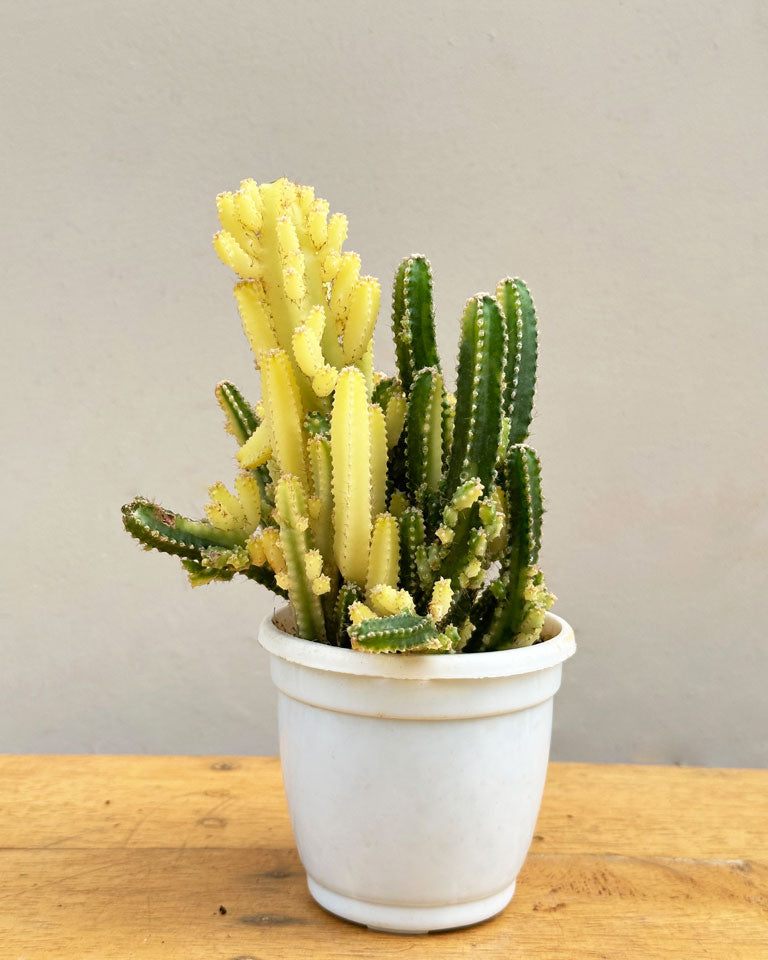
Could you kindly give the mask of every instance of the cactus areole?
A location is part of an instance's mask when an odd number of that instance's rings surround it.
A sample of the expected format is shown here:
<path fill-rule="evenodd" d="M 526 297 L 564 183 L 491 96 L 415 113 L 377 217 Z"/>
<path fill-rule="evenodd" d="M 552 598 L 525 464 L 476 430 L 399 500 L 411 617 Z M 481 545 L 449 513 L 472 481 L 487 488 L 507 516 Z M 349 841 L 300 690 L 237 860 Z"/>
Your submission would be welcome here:
<path fill-rule="evenodd" d="M 192 520 L 141 497 L 123 507 L 124 526 L 145 548 L 178 555 L 193 586 L 244 575 L 290 601 L 297 637 L 376 654 L 474 653 L 530 646 L 541 640 L 545 617 L 554 599 L 538 566 L 542 513 L 539 458 L 527 442 L 536 380 L 537 320 L 531 295 L 521 279 L 503 279 L 493 292 L 470 297 L 462 315 L 455 394 L 449 391 L 436 346 L 431 267 L 425 256 L 408 256 L 395 271 L 392 305 L 392 326 L 397 362 L 396 377 L 373 370 L 373 335 L 380 304 L 379 280 L 362 274 L 359 254 L 344 250 L 348 221 L 310 188 L 281 179 L 271 183 L 242 182 L 237 192 L 218 195 L 217 206 L 222 229 L 213 237 L 216 253 L 238 276 L 233 296 L 261 378 L 261 399 L 252 405 L 234 384 L 224 380 L 214 388 L 228 430 L 236 441 L 237 471 L 232 484 L 214 483 L 203 519 Z"/>

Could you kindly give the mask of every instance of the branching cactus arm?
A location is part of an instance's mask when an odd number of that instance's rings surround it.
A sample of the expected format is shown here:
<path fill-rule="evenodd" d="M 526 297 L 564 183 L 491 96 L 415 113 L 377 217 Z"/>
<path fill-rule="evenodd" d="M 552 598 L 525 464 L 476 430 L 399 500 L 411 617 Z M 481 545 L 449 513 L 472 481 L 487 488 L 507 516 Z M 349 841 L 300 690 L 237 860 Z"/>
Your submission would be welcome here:
<path fill-rule="evenodd" d="M 533 300 L 523 280 L 506 278 L 498 286 L 496 294 L 504 315 L 508 336 L 508 351 L 505 370 L 504 399 L 504 408 L 508 413 L 510 426 L 509 443 L 516 444 L 524 442 L 528 435 L 531 420 L 536 382 L 538 344 L 537 321 Z"/>
<path fill-rule="evenodd" d="M 344 579 L 364 587 L 366 582 L 371 530 L 370 424 L 366 386 L 362 373 L 353 367 L 347 367 L 342 371 L 336 388 L 331 423 L 331 447 L 333 466 L 334 548 L 337 565 Z"/>
<path fill-rule="evenodd" d="M 443 386 L 441 374 L 434 367 L 421 370 L 414 378 L 409 399 L 406 426 L 407 475 L 408 491 L 411 501 L 423 508 L 427 505 L 427 496 L 437 492 L 442 478 L 442 436 Z"/>
<path fill-rule="evenodd" d="M 406 393 L 409 393 L 415 376 L 421 369 L 431 367 L 439 371 L 440 367 L 435 335 L 431 269 L 428 259 L 419 255 L 414 255 L 401 263 L 396 274 L 393 293 L 393 327 L 400 380 Z"/>
<path fill-rule="evenodd" d="M 328 579 L 322 572 L 322 559 L 318 551 L 312 548 L 308 531 L 309 521 L 303 486 L 299 478 L 284 474 L 276 484 L 276 513 L 280 529 L 280 541 L 286 565 L 285 584 L 294 612 L 299 635 L 306 639 L 325 642 L 326 637 L 324 620 L 320 597 L 329 587 Z"/>
<path fill-rule="evenodd" d="M 468 302 L 463 315 L 459 359 L 452 449 L 444 486 L 444 499 L 449 500 L 461 482 L 476 476 L 485 488 L 489 488 L 495 472 L 501 426 L 502 366 L 506 348 L 506 332 L 497 300 L 487 295 L 479 295 Z"/>

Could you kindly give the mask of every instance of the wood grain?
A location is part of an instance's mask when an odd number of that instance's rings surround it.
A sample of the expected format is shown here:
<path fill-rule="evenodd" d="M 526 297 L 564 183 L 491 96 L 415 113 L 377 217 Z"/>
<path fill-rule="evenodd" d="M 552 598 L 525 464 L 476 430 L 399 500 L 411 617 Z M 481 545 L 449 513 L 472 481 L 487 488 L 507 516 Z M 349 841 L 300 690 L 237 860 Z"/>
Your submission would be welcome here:
<path fill-rule="evenodd" d="M 311 900 L 294 847 L 283 796 L 279 764 L 275 758 L 0 756 L 0 960 L 121 960 L 165 958 L 192 960 L 306 960 L 412 956 L 448 959 L 461 956 L 534 960 L 693 958 L 767 960 L 768 951 L 768 771 L 569 764 L 552 764 L 537 833 L 513 902 L 500 917 L 471 929 L 422 937 L 395 937 L 367 931 L 327 914 Z"/>

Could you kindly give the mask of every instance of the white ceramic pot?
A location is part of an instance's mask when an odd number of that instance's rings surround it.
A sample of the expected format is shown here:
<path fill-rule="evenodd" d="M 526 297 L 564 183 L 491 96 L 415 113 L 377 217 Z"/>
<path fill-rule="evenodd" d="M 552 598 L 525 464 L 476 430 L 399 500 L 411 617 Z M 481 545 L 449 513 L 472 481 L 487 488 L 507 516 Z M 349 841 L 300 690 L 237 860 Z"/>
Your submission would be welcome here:
<path fill-rule="evenodd" d="M 412 933 L 458 927 L 482 921 L 501 911 L 512 898 L 517 877 L 531 842 L 545 784 L 551 734 L 553 696 L 560 686 L 562 663 L 576 651 L 573 631 L 566 622 L 550 613 L 545 626 L 546 643 L 507 651 L 452 655 L 376 655 L 297 639 L 267 618 L 261 625 L 260 643 L 271 654 L 271 673 L 279 692 L 280 750 L 284 783 L 294 835 L 311 894 L 320 905 L 339 916 L 381 930 Z"/>

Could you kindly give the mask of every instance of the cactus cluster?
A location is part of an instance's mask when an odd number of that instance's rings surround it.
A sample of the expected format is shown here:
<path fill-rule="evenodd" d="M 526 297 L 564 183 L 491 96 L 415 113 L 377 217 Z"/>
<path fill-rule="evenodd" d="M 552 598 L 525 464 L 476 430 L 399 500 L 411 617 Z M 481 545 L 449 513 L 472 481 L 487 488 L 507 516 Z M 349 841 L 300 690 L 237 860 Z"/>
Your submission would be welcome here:
<path fill-rule="evenodd" d="M 297 635 L 310 640 L 374 652 L 443 653 L 505 649 L 537 643 L 552 598 L 538 569 L 542 508 L 539 459 L 526 442 L 531 418 L 537 363 L 537 319 L 527 286 L 518 279 L 502 279 L 493 295 L 479 294 L 468 301 L 462 316 L 456 393 L 447 390 L 436 345 L 431 268 L 424 256 L 413 256 L 401 262 L 394 280 L 392 315 L 398 376 L 388 377 L 373 371 L 372 338 L 381 298 L 378 280 L 362 275 L 359 255 L 343 251 L 348 221 L 308 188 L 282 179 L 266 185 L 244 180 L 239 190 L 216 198 L 222 229 L 213 240 L 218 255 L 240 278 L 233 293 L 261 378 L 261 401 L 253 407 L 230 381 L 218 383 L 215 393 L 238 447 L 234 492 L 221 483 L 213 484 L 203 520 L 191 520 L 140 497 L 123 507 L 124 527 L 146 547 L 178 555 L 193 585 L 245 575 L 291 601 Z"/>

